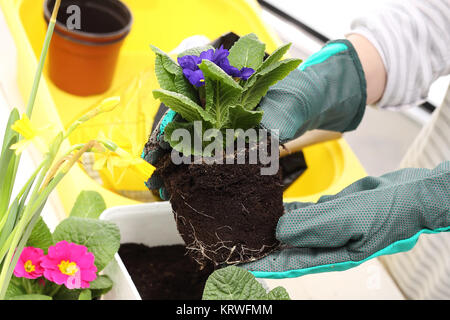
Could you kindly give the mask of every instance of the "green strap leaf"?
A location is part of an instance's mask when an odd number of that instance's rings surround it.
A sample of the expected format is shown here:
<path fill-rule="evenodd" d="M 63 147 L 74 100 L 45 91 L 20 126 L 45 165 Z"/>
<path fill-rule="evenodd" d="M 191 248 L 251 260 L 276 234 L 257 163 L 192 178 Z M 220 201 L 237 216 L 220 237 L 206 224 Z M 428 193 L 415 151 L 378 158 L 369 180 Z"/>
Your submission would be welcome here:
<path fill-rule="evenodd" d="M 251 68 L 257 70 L 262 63 L 265 55 L 265 44 L 259 41 L 257 37 L 253 32 L 240 38 L 233 46 L 230 51 L 228 58 L 231 65 L 239 69 L 246 67 Z"/>
<path fill-rule="evenodd" d="M 203 108 L 185 96 L 181 94 L 174 92 L 169 91 L 162 89 L 153 90 L 153 95 L 155 99 L 159 99 L 167 106 L 173 110 L 178 113 L 186 120 L 190 122 L 197 121 L 204 121 L 212 124 L 216 122 Z"/>
<path fill-rule="evenodd" d="M 5 243 L 13 230 L 16 224 L 16 222 L 18 218 L 20 210 L 20 206 L 19 201 L 18 199 L 15 199 L 7 211 L 7 214 L 4 225 L 0 228 L 0 248 L 3 248 Z M 0 259 L 0 263 L 2 261 L 1 257 Z"/>
<path fill-rule="evenodd" d="M 250 83 L 244 88 L 245 90 L 241 103 L 247 110 L 253 110 L 258 104 L 262 98 L 267 92 L 270 87 L 280 80 L 284 78 L 291 72 L 299 66 L 301 60 L 297 59 L 288 59 L 276 62 L 264 69 L 259 72 L 255 76 L 255 80 Z"/>
<path fill-rule="evenodd" d="M 23 287 L 20 278 L 15 278 L 17 277 L 13 276 L 10 282 L 5 295 L 5 299 L 8 300 L 16 296 L 26 295 L 26 291 Z"/>
<path fill-rule="evenodd" d="M 8 208 L 16 174 L 17 168 L 16 164 L 17 158 L 15 151 L 10 149 L 11 146 L 19 141 L 19 134 L 11 129 L 11 127 L 16 121 L 20 119 L 19 113 L 17 109 L 13 109 L 10 114 L 4 134 L 2 149 L 0 157 L 0 176 L 4 182 L 0 190 L 0 220 L 6 212 Z"/>

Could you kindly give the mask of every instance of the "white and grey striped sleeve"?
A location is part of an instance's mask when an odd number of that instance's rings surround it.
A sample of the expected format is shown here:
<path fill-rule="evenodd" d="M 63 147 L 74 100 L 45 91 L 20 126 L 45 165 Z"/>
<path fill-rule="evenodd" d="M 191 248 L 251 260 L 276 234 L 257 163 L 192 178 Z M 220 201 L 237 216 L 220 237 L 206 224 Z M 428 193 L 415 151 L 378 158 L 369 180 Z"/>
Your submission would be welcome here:
<path fill-rule="evenodd" d="M 377 48 L 382 58 L 387 71 L 387 83 L 383 97 L 376 105 L 383 108 L 398 108 L 403 106 L 416 105 L 424 102 L 427 97 L 430 86 L 439 77 L 450 73 L 450 0 L 399 0 L 388 3 L 369 15 L 353 20 L 351 33 L 363 34 Z"/>

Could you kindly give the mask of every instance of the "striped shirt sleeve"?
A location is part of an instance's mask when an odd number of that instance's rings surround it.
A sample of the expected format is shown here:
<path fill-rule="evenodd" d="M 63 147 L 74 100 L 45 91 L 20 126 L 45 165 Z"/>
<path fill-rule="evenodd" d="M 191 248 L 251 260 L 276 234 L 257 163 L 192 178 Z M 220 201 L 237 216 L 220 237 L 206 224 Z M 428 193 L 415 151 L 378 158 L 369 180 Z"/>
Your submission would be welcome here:
<path fill-rule="evenodd" d="M 439 77 L 450 73 L 450 0 L 400 0 L 390 2 L 380 7 L 378 11 L 354 20 L 351 26 L 351 32 L 365 36 L 378 50 L 382 58 L 387 71 L 387 83 L 383 97 L 376 105 L 382 108 L 397 108 L 405 106 L 417 105 L 425 101 L 431 84 Z"/>

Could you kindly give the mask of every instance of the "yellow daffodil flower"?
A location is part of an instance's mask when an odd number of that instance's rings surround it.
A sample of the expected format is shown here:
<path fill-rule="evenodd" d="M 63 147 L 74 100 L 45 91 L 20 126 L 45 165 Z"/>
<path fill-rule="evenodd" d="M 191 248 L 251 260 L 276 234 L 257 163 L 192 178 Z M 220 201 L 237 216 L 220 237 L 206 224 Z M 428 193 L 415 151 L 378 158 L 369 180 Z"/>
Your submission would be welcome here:
<path fill-rule="evenodd" d="M 51 126 L 47 126 L 42 128 L 37 128 L 30 120 L 26 114 L 23 114 L 21 118 L 14 123 L 11 128 L 22 136 L 22 139 L 17 143 L 11 146 L 11 150 L 15 150 L 16 155 L 20 154 L 31 144 L 35 145 L 40 151 L 44 153 L 48 151 L 48 147 L 45 141 L 44 137 L 50 130 Z"/>
<path fill-rule="evenodd" d="M 153 171 L 153 167 L 142 159 L 121 148 L 114 143 L 108 140 L 103 133 L 100 133 L 98 140 L 104 144 L 107 148 L 106 152 L 96 154 L 96 159 L 94 163 L 93 169 L 97 171 L 103 170 L 105 168 L 109 171 L 116 184 L 120 184 L 120 183 L 129 169 L 139 174 L 146 181 Z M 114 175 L 114 168 L 122 168 L 120 177 L 117 180 Z"/>

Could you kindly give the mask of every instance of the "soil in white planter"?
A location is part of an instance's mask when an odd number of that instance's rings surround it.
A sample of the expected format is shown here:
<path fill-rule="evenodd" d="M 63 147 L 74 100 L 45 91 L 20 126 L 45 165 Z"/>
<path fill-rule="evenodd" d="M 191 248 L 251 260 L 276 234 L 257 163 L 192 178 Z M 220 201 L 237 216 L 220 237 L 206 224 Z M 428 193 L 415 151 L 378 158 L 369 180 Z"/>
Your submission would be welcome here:
<path fill-rule="evenodd" d="M 199 265 L 187 255 L 185 246 L 179 245 L 149 247 L 141 244 L 129 243 L 121 244 L 119 254 L 143 300 L 201 300 L 205 283 L 209 276 L 213 271 L 213 267 L 209 266 L 201 270 Z"/>

